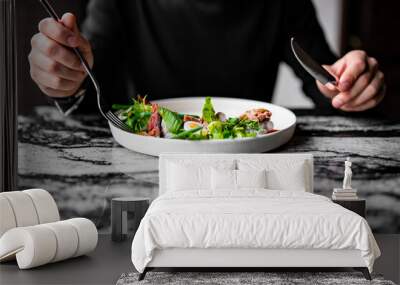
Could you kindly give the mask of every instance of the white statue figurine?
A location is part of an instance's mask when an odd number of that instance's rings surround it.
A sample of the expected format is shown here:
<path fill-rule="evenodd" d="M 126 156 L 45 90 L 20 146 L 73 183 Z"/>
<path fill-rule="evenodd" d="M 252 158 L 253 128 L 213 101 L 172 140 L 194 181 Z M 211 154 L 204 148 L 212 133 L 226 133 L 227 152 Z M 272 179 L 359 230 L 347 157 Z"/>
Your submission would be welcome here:
<path fill-rule="evenodd" d="M 352 169 L 351 171 L 352 162 L 351 162 L 349 157 L 347 157 L 347 159 L 345 162 L 344 180 L 343 181 L 343 189 L 352 189 L 351 185 L 352 179 Z"/>

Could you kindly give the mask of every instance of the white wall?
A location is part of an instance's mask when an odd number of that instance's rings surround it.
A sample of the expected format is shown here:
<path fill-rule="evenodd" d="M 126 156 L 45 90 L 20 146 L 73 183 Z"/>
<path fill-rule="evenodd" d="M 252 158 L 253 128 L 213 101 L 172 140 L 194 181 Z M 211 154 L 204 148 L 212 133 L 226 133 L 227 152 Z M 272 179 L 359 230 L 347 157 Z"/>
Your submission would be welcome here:
<path fill-rule="evenodd" d="M 288 65 L 282 63 L 279 69 L 278 79 L 274 94 L 273 103 L 292 108 L 312 108 L 314 105 L 311 100 L 304 95 L 301 89 L 301 82 L 294 74 Z M 340 49 L 341 11 L 342 0 L 313 0 L 317 11 L 318 17 L 332 50 L 338 54 Z"/>

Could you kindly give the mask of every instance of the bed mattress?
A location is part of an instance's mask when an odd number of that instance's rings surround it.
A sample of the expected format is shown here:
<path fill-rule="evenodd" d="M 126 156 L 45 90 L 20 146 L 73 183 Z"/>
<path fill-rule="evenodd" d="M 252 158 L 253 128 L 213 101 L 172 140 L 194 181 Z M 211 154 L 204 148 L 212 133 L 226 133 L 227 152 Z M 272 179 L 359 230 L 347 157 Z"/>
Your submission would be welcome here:
<path fill-rule="evenodd" d="M 237 191 L 214 193 L 199 193 L 199 191 L 186 191 L 166 193 L 154 200 L 142 221 L 132 243 L 132 261 L 137 270 L 141 273 L 153 257 L 155 250 L 176 248 L 183 249 L 219 249 L 223 248 L 240 249 L 308 249 L 359 250 L 366 266 L 372 271 L 374 260 L 379 256 L 380 252 L 369 226 L 364 218 L 334 203 L 329 198 L 306 192 L 251 189 Z"/>

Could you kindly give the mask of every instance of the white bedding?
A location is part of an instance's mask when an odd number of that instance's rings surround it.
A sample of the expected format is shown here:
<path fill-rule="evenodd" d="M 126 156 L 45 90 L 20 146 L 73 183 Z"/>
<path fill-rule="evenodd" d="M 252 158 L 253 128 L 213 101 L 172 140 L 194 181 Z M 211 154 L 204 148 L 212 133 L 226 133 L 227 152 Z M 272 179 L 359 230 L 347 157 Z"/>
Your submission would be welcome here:
<path fill-rule="evenodd" d="M 249 189 L 248 190 L 219 192 L 217 197 L 194 191 L 174 192 L 163 194 L 154 201 L 142 221 L 134 238 L 132 246 L 132 262 L 138 271 L 142 272 L 148 263 L 152 260 L 154 249 L 177 248 L 254 248 L 325 249 L 359 249 L 366 265 L 372 273 L 373 262 L 381 254 L 366 219 L 332 202 L 328 198 L 310 193 L 295 191 L 280 191 Z"/>

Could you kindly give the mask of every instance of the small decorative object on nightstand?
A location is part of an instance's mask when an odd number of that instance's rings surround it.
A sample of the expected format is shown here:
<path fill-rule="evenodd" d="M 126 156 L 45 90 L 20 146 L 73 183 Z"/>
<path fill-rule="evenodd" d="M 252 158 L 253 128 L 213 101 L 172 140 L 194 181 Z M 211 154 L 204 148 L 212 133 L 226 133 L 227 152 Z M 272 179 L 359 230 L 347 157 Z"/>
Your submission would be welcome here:
<path fill-rule="evenodd" d="M 349 157 L 345 160 L 345 167 L 343 184 L 342 188 L 335 188 L 333 192 L 332 197 L 333 202 L 338 204 L 345 208 L 354 212 L 365 218 L 366 205 L 366 201 L 358 198 L 357 193 L 357 189 L 352 188 L 351 184 L 352 180 L 352 172 L 351 168 L 352 164 Z"/>
<path fill-rule="evenodd" d="M 353 189 L 351 185 L 352 179 L 352 171 L 351 169 L 352 163 L 349 158 L 349 156 L 345 162 L 345 167 L 343 184 L 342 188 L 335 188 L 332 195 L 332 200 L 336 200 L 351 201 L 358 200 L 357 193 L 357 189 Z"/>
<path fill-rule="evenodd" d="M 347 209 L 356 213 L 362 217 L 365 218 L 366 214 L 366 200 L 362 199 L 357 199 L 359 200 L 333 200 L 334 203 L 338 204 Z"/>
<path fill-rule="evenodd" d="M 149 206 L 150 200 L 149 198 L 139 197 L 122 197 L 120 198 L 113 198 L 111 202 L 111 215 L 112 237 L 112 241 L 122 241 L 127 238 L 128 228 L 128 212 L 132 212 L 134 214 L 133 229 L 135 233 L 139 225 L 141 220 L 145 214 Z"/>

